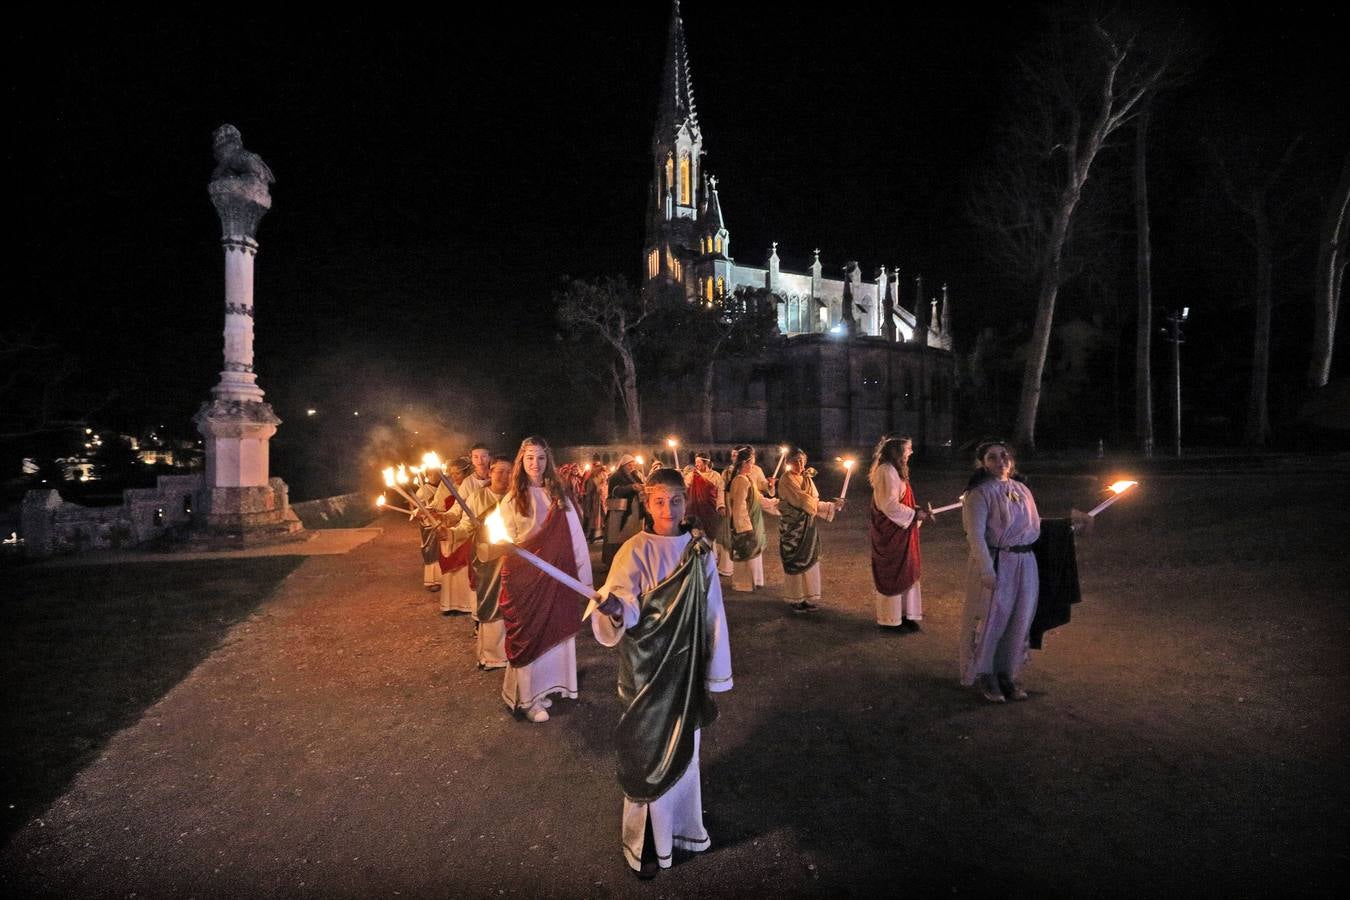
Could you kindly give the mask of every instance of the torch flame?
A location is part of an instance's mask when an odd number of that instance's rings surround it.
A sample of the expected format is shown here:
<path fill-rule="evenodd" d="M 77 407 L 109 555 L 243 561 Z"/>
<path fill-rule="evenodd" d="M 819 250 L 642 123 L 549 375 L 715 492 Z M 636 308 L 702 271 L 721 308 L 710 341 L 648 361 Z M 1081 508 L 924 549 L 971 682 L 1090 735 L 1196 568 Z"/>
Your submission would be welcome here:
<path fill-rule="evenodd" d="M 644 457 L 639 455 L 635 457 L 636 463 L 640 465 L 644 465 L 645 463 Z"/>
<path fill-rule="evenodd" d="M 591 471 L 592 465 L 589 463 L 584 466 L 583 471 L 583 472 L 587 472 Z"/>
<path fill-rule="evenodd" d="M 1117 494 L 1121 494 L 1138 483 L 1135 481 L 1123 481 L 1118 481 L 1109 486 L 1109 490 Z"/>
<path fill-rule="evenodd" d="M 375 504 L 377 507 L 383 507 L 387 501 L 385 495 L 381 493 L 378 497 Z"/>
<path fill-rule="evenodd" d="M 673 449 L 679 444 L 678 440 L 673 437 L 669 437 L 666 441 L 667 446 Z"/>
<path fill-rule="evenodd" d="M 780 450 L 780 453 L 786 453 L 788 449 L 789 448 L 785 445 L 780 445 L 778 449 Z"/>
<path fill-rule="evenodd" d="M 408 484 L 409 478 L 407 468 L 404 464 L 399 464 L 395 479 L 399 485 Z"/>
<path fill-rule="evenodd" d="M 500 509 L 496 509 L 483 520 L 488 530 L 489 541 L 493 544 L 508 543 L 512 542 L 504 522 Z"/>
<path fill-rule="evenodd" d="M 843 460 L 844 467 L 849 470 L 855 465 L 855 460 L 851 459 Z"/>
<path fill-rule="evenodd" d="M 433 451 L 422 454 L 422 464 L 423 470 L 440 469 L 442 464 L 438 454 Z"/>
<path fill-rule="evenodd" d="M 382 472 L 383 478 L 387 487 L 392 488 L 395 483 L 395 476 L 393 467 L 387 467 Z"/>

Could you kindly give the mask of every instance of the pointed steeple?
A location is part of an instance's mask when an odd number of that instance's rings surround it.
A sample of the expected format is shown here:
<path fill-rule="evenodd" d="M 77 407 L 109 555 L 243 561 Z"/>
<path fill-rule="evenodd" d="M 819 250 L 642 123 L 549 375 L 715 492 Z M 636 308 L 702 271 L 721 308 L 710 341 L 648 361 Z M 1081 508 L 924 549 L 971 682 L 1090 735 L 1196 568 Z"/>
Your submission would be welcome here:
<path fill-rule="evenodd" d="M 720 230 L 725 232 L 726 228 L 721 209 L 716 176 L 711 176 L 707 181 L 708 191 L 705 218 L 705 229 L 710 233 L 715 233 Z"/>
<path fill-rule="evenodd" d="M 658 103 L 654 143 L 659 144 L 670 141 L 681 127 L 687 123 L 691 131 L 696 130 L 698 125 L 683 25 L 678 0 L 674 0 L 668 35 L 661 93 Z"/>

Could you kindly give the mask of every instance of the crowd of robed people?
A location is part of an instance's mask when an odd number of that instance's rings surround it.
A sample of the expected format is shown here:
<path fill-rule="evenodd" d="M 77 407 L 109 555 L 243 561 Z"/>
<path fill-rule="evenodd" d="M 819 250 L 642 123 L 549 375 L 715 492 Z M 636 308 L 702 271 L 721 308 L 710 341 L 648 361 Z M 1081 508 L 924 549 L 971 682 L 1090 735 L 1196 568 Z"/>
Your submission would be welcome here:
<path fill-rule="evenodd" d="M 546 440 L 528 436 L 512 460 L 480 444 L 442 468 L 429 467 L 417 488 L 425 583 L 446 616 L 465 615 L 473 620 L 479 669 L 505 669 L 500 695 L 508 708 L 528 722 L 545 723 L 554 698 L 577 698 L 576 637 L 586 599 L 511 550 L 521 547 L 592 590 L 591 630 L 597 642 L 620 653 L 618 695 L 625 709 L 615 733 L 619 779 L 623 791 L 622 848 L 627 864 L 642 878 L 670 865 L 674 849 L 697 852 L 711 845 L 703 824 L 698 762 L 700 730 L 718 715 L 712 695 L 732 688 L 731 652 L 720 579 L 741 593 L 764 587 L 765 515 L 777 517 L 785 599 L 795 613 L 811 613 L 822 599 L 820 522 L 832 522 L 845 506 L 844 498 L 822 499 L 805 451 L 788 450 L 780 475 L 766 476 L 750 446 L 737 446 L 721 472 L 702 451 L 681 471 L 625 453 L 612 468 L 596 456 L 589 463 L 556 465 Z M 1033 494 L 1017 476 L 1012 451 L 1005 441 L 981 443 L 962 507 L 968 550 L 966 592 L 959 653 L 960 679 L 991 704 L 1028 699 L 1017 678 L 1026 661 L 1038 590 L 1037 561 L 1032 549 L 1042 529 Z M 919 631 L 922 618 L 920 530 L 934 513 L 916 502 L 910 482 L 911 439 L 887 435 L 876 444 L 868 475 L 871 491 L 868 527 L 877 626 L 886 631 Z M 590 543 L 600 543 L 601 582 L 593 571 Z"/>

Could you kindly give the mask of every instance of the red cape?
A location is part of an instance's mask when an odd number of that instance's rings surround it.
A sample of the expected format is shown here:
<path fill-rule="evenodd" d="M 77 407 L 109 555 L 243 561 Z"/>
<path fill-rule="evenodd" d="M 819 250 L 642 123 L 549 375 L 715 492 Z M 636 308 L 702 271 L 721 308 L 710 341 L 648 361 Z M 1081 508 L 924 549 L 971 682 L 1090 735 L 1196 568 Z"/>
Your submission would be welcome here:
<path fill-rule="evenodd" d="M 512 665 L 519 667 L 529 664 L 548 650 L 573 636 L 580 627 L 581 596 L 512 554 L 505 558 L 502 569 L 499 605 L 505 623 L 507 656 Z M 551 510 L 543 525 L 520 546 L 573 577 L 577 570 L 566 512 L 556 507 Z"/>
<path fill-rule="evenodd" d="M 717 489 L 695 469 L 689 487 L 689 512 L 710 540 L 714 539 L 718 532 L 720 524 L 720 518 L 717 512 L 716 501 Z"/>
<path fill-rule="evenodd" d="M 906 590 L 920 579 L 920 558 L 918 522 L 916 517 L 907 528 L 902 528 L 887 517 L 873 502 L 871 508 L 869 531 L 871 546 L 871 563 L 874 582 L 877 591 L 884 596 L 895 596 Z M 904 505 L 914 508 L 914 499 L 910 486 L 906 481 L 901 501 Z"/>

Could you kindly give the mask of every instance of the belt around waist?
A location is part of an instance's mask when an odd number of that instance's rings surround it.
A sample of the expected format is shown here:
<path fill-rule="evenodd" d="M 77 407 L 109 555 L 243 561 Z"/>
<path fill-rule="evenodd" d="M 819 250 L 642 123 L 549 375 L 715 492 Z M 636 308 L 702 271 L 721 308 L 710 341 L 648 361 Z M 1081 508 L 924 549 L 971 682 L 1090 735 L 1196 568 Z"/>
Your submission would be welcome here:
<path fill-rule="evenodd" d="M 1034 552 L 1034 545 L 1017 545 L 1008 547 L 999 547 L 989 546 L 991 552 L 1026 553 L 1030 553 Z"/>

